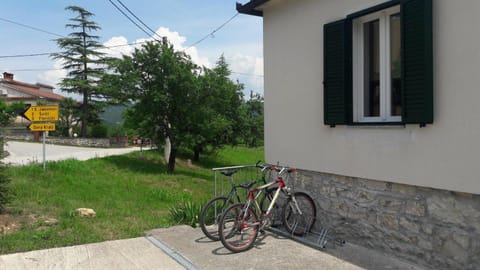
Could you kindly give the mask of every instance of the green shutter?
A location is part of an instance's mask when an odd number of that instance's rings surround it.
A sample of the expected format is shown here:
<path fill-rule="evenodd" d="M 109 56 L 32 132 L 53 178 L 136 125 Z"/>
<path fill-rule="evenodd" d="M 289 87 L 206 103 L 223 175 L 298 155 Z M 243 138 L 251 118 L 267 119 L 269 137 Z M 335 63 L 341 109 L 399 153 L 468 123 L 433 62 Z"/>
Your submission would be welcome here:
<path fill-rule="evenodd" d="M 340 124 L 349 124 L 352 120 L 352 25 L 350 19 L 345 19 L 324 25 L 324 124 L 334 126 Z"/>
<path fill-rule="evenodd" d="M 432 0 L 404 0 L 401 2 L 402 30 L 402 82 L 403 104 L 402 109 L 403 113 L 402 117 L 402 121 L 407 124 L 412 124 L 416 123 L 423 125 L 433 123 L 433 59 L 432 36 Z"/>

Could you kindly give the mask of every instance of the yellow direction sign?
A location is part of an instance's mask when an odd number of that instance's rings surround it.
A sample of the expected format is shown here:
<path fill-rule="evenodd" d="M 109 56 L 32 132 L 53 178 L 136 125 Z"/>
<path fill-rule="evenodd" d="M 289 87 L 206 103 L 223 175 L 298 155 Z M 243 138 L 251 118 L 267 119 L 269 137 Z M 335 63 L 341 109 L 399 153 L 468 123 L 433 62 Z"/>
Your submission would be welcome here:
<path fill-rule="evenodd" d="M 33 122 L 38 121 L 57 121 L 59 113 L 58 112 L 58 106 L 33 106 L 27 105 L 27 106 L 24 111 L 21 115 L 28 120 Z"/>
<path fill-rule="evenodd" d="M 53 123 L 33 123 L 28 126 L 28 128 L 32 131 L 55 131 L 55 124 Z"/>

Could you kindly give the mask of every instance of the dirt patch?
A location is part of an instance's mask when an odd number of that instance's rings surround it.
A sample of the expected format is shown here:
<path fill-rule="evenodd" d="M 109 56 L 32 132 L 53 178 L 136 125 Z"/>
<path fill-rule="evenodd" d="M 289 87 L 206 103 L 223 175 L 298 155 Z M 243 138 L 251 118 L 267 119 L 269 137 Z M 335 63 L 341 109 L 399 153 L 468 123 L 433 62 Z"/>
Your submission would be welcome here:
<path fill-rule="evenodd" d="M 16 232 L 20 229 L 22 225 L 25 226 L 33 226 L 38 227 L 37 229 L 47 228 L 58 224 L 58 220 L 54 218 L 38 215 L 33 214 L 25 215 L 13 215 L 8 213 L 6 214 L 0 214 L 0 235 L 4 235 L 9 234 Z"/>
<path fill-rule="evenodd" d="M 9 215 L 10 214 L 0 214 L 0 235 L 4 235 L 12 233 L 18 231 L 21 225 L 21 217 Z"/>

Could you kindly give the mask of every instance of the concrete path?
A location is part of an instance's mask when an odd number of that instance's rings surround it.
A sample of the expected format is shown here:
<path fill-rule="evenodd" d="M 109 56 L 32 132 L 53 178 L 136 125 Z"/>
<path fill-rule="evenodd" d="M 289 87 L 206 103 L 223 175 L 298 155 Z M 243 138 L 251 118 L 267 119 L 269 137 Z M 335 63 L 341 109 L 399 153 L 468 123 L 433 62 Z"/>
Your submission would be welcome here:
<path fill-rule="evenodd" d="M 130 239 L 104 242 L 99 243 L 43 250 L 21 253 L 0 256 L 0 269 L 9 270 L 52 270 L 56 269 L 61 270 L 96 270 L 113 269 L 117 270 L 144 269 L 185 269 L 172 258 L 159 249 L 144 237 Z"/>
<path fill-rule="evenodd" d="M 293 269 L 324 269 L 357 270 L 361 269 L 384 270 L 417 270 L 424 269 L 406 262 L 395 259 L 362 247 L 347 243 L 345 246 L 333 249 L 330 245 L 327 249 L 321 250 L 315 249 L 286 238 L 269 233 L 259 237 L 254 247 L 248 251 L 234 254 L 224 248 L 220 242 L 214 242 L 204 236 L 200 229 L 194 229 L 189 226 L 177 226 L 169 228 L 147 231 L 147 235 L 151 236 L 158 240 L 176 253 L 182 255 L 184 259 L 199 269 Z"/>
<path fill-rule="evenodd" d="M 119 155 L 140 150 L 136 147 L 122 148 L 93 148 L 69 146 L 46 144 L 46 161 L 55 161 L 69 159 L 85 160 L 98 157 L 102 157 L 114 155 Z M 41 143 L 26 142 L 8 141 L 5 146 L 5 150 L 11 154 L 2 160 L 3 163 L 14 165 L 25 165 L 33 163 L 43 163 L 43 144 Z"/>
<path fill-rule="evenodd" d="M 221 242 L 213 242 L 204 236 L 200 229 L 194 229 L 189 226 L 176 226 L 169 228 L 152 230 L 148 232 L 146 237 L 67 247 L 13 254 L 0 256 L 0 269 L 17 270 L 75 269 L 80 270 L 129 269 L 164 269 L 168 270 L 185 269 L 193 270 L 200 269 L 243 269 L 294 269 L 357 270 L 361 269 L 384 270 L 418 270 L 425 269 L 349 243 L 342 247 L 332 248 L 321 250 L 314 249 L 289 239 L 269 233 L 259 237 L 254 247 L 249 251 L 233 254 L 222 246 Z"/>

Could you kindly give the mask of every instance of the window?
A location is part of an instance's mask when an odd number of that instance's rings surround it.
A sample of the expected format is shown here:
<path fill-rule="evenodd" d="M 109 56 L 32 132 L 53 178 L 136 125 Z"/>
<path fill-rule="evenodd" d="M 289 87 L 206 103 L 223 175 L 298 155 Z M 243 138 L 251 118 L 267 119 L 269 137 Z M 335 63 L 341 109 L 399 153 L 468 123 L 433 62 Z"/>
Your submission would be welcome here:
<path fill-rule="evenodd" d="M 324 25 L 324 121 L 326 125 L 399 124 L 418 124 L 422 126 L 433 123 L 433 79 L 432 24 L 432 0 L 393 0 L 349 15 L 344 19 Z"/>
<path fill-rule="evenodd" d="M 353 20 L 353 68 L 354 122 L 401 122 L 401 80 L 400 75 L 401 64 L 400 53 L 401 55 L 400 9 L 399 5 L 391 8 L 370 14 Z"/>

